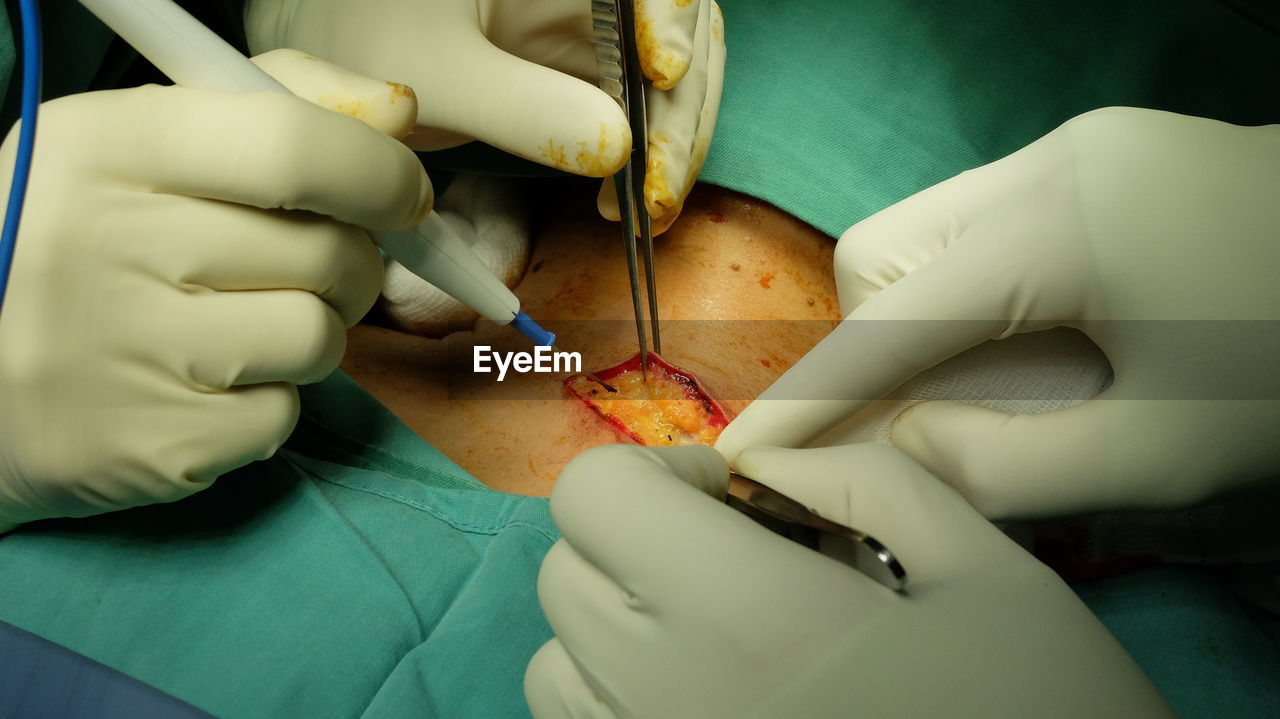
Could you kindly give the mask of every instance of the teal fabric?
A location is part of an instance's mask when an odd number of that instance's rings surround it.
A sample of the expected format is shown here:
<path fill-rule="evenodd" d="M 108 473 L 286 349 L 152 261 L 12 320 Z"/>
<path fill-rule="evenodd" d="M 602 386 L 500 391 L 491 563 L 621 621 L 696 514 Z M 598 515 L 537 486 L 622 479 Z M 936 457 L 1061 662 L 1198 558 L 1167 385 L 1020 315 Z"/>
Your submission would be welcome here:
<path fill-rule="evenodd" d="M 875 0 L 781 3 L 758 0 L 722 0 L 728 55 L 723 99 L 714 141 L 700 179 L 767 200 L 833 236 L 880 209 L 962 171 L 1006 156 L 1080 112 L 1108 105 L 1144 106 L 1247 124 L 1280 123 L 1280 35 L 1276 3 L 1228 3 L 1211 0 L 1023 0 L 1015 3 L 990 0 Z"/>
<path fill-rule="evenodd" d="M 42 53 L 42 72 L 41 97 L 46 100 L 86 90 L 99 70 L 99 66 L 114 34 L 76 0 L 41 0 L 38 4 L 41 17 Z M 3 67 L 11 92 L 0 94 L 4 101 L 0 108 L 0 132 L 7 132 L 20 115 L 21 99 L 21 74 L 12 71 L 21 67 L 12 63 L 7 67 Z M 15 33 L 20 33 L 20 14 L 15 1 L 8 2 L 12 28 L 0 28 L 5 39 L 0 41 L 0 58 L 4 57 L 4 43 L 14 46 Z"/>
<path fill-rule="evenodd" d="M 10 81 L 14 74 L 16 59 L 16 50 L 13 38 L 13 33 L 9 20 L 7 9 L 0 5 L 0 98 L 6 97 Z M 5 124 L 0 131 L 7 131 L 9 125 Z"/>
<path fill-rule="evenodd" d="M 1181 717 L 1280 717 L 1280 648 L 1267 630 L 1277 621 L 1247 606 L 1230 593 L 1214 571 L 1196 568 L 1172 567 L 1145 571 L 1104 581 L 1075 585 L 1076 592 L 1137 661 Z"/>
<path fill-rule="evenodd" d="M 489 491 L 410 432 L 351 380 L 340 374 L 304 391 L 305 415 L 290 442 L 277 456 L 226 476 L 206 491 L 180 502 L 82 520 L 37 522 L 0 539 L 0 618 L 106 664 L 220 717 L 527 717 L 521 681 L 529 657 L 552 636 L 535 598 L 535 581 L 541 558 L 557 537 L 544 500 Z"/>

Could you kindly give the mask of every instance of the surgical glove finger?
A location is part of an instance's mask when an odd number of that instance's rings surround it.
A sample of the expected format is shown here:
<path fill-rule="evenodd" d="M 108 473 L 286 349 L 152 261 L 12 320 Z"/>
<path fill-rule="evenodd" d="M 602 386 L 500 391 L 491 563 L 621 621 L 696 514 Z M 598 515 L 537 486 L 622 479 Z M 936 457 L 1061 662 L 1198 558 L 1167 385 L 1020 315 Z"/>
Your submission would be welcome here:
<path fill-rule="evenodd" d="M 378 0 L 355 4 L 340 2 L 285 3 L 278 0 L 256 0 L 246 8 L 246 35 L 254 53 L 289 46 L 370 76 L 393 79 L 413 87 L 419 101 L 415 131 L 404 140 L 416 150 L 432 151 L 478 140 L 526 159 L 579 175 L 602 177 L 612 174 L 624 164 L 631 140 L 629 127 L 619 106 L 589 81 L 520 57 L 523 47 L 510 45 L 538 40 L 543 33 L 557 40 L 555 51 L 576 68 L 581 58 L 592 59 L 590 15 L 584 6 L 569 14 L 556 2 L 485 14 L 493 23 L 482 28 L 475 3 L 441 3 L 429 9 L 405 0 Z M 523 21 L 524 28 L 509 27 Z M 497 45 L 485 35 L 494 34 Z"/>
<path fill-rule="evenodd" d="M 342 322 L 332 309 L 310 292 L 291 290 L 259 290 L 205 294 L 177 298 L 160 312 L 153 308 L 140 310 L 131 332 L 136 340 L 158 347 L 155 360 L 169 369 L 173 375 L 195 386 L 219 390 L 239 386 L 281 381 L 304 385 L 322 380 L 336 369 L 346 348 L 346 336 Z"/>
<path fill-rule="evenodd" d="M 907 409 L 893 427 L 892 442 L 952 485 L 987 516 L 1002 521 L 1121 509 L 1173 509 L 1193 506 L 1235 486 L 1241 477 L 1257 476 L 1256 465 L 1280 467 L 1280 451 L 1265 433 L 1238 429 L 1269 426 L 1280 414 L 1280 402 L 1260 400 L 1128 400 L 1112 398 L 1111 391 L 1076 407 L 1035 415 L 1010 415 L 994 410 L 952 401 L 929 402 Z"/>
<path fill-rule="evenodd" d="M 549 719 L 553 717 L 565 717 L 607 719 L 617 716 L 586 682 L 561 642 L 553 638 L 541 647 L 530 661 L 525 674 L 524 684 L 526 700 L 535 719 Z"/>
<path fill-rule="evenodd" d="M 22 412 L 22 430 L 7 435 L 4 444 L 5 475 L 0 475 L 0 534 L 32 521 L 53 517 L 85 517 L 118 509 L 179 500 L 211 485 L 219 476 L 257 460 L 270 458 L 291 434 L 299 416 L 299 398 L 295 385 L 279 382 L 240 387 L 224 392 L 181 392 L 160 385 L 104 387 L 87 396 L 85 384 L 77 382 L 63 392 L 47 393 L 45 402 L 29 402 L 25 396 L 11 407 Z M 94 413 L 65 413 L 68 397 L 79 401 L 80 408 L 92 404 Z M 102 418 L 102 406 L 138 408 L 115 411 L 109 426 Z M 150 411 L 160 405 L 163 412 Z"/>
<path fill-rule="evenodd" d="M 345 328 L 355 325 L 373 304 L 381 277 L 381 257 L 363 230 L 347 223 L 337 222 L 317 214 L 230 207 L 227 203 L 196 198 L 165 196 L 157 201 L 144 196 L 123 201 L 135 215 L 136 247 L 147 255 L 149 264 L 161 277 L 173 278 L 182 285 L 226 292 L 268 289 L 295 289 L 315 294 L 333 308 Z M 173 252 L 173 217 L 150 211 L 152 207 L 182 214 L 184 251 Z"/>
<path fill-rule="evenodd" d="M 703 15 L 709 3 L 672 0 L 659 0 L 635 3 L 637 54 L 644 74 L 658 90 L 670 90 L 683 80 L 698 56 L 699 44 L 696 36 L 698 24 L 704 21 Z"/>
<path fill-rule="evenodd" d="M 1025 559 L 1025 553 L 979 514 L 958 493 L 939 486 L 938 481 L 903 452 L 889 445 L 871 443 L 829 448 L 807 449 L 752 447 L 739 454 L 735 470 L 763 482 L 831 520 L 871 534 L 892 550 L 908 570 L 911 591 L 918 585 L 950 581 Z M 958 541 L 937 542 L 939 536 L 953 537 Z"/>
<path fill-rule="evenodd" d="M 251 60 L 295 95 L 320 106 L 357 119 L 395 139 L 401 139 L 412 133 L 417 117 L 417 99 L 411 87 L 400 83 L 372 79 L 296 50 L 282 48 L 254 56 Z"/>
<path fill-rule="evenodd" d="M 349 117 L 318 109 L 303 100 L 281 93 L 235 93 L 217 94 L 218 108 L 209 107 L 213 95 L 180 88 L 142 87 L 119 99 L 123 110 L 140 115 L 143 124 L 132 129 L 138 133 L 150 132 L 156 152 L 140 159 L 127 146 L 103 147 L 94 159 L 103 170 L 139 183 L 148 182 L 152 191 L 224 201 L 267 209 L 306 210 L 370 229 L 397 230 L 413 226 L 430 210 L 433 194 L 429 179 L 414 154 L 393 140 L 377 132 L 362 131 L 364 125 Z M 130 128 L 112 126 L 100 128 L 102 132 L 123 133 Z M 235 142 L 235 152 L 229 152 L 228 142 Z M 143 109 L 149 109 L 155 119 L 148 118 Z"/>
<path fill-rule="evenodd" d="M 665 231 L 677 218 L 703 166 L 714 132 L 722 90 L 725 58 L 723 18 L 718 4 L 708 0 L 699 5 L 692 66 L 680 82 L 670 89 L 646 88 L 648 137 L 647 162 L 643 196 L 655 234 Z M 615 220 L 620 218 L 615 186 L 611 180 L 602 184 L 597 207 L 604 218 Z"/>

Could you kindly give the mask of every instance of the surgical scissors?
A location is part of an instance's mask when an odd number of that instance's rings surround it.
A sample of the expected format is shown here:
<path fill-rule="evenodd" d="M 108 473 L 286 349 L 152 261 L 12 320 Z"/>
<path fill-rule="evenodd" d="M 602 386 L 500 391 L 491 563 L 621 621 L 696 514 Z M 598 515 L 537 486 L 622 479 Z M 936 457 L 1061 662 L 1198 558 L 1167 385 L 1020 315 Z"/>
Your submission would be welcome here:
<path fill-rule="evenodd" d="M 769 487 L 744 476 L 731 472 L 726 503 L 775 533 L 837 560 L 859 571 L 896 592 L 905 593 L 907 575 L 903 566 L 888 548 L 871 535 L 827 519 L 793 499 Z"/>
<path fill-rule="evenodd" d="M 643 374 L 647 377 L 649 353 L 639 275 L 639 252 L 643 252 L 645 285 L 654 353 L 661 353 L 653 255 L 653 237 L 651 221 L 644 199 L 644 182 L 647 165 L 647 114 L 643 78 L 636 43 L 635 19 L 633 0 L 592 0 L 593 22 L 601 89 L 618 101 L 628 119 L 632 137 L 632 148 L 627 163 L 613 178 L 619 208 Z"/>

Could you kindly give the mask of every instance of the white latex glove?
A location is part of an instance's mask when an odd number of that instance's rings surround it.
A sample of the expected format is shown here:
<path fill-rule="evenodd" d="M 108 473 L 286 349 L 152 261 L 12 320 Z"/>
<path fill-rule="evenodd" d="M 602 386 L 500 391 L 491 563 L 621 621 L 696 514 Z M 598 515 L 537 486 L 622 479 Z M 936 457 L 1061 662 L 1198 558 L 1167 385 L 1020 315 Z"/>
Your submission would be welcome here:
<path fill-rule="evenodd" d="M 290 434 L 298 414 L 297 384 L 319 381 L 336 367 L 345 349 L 345 331 L 374 303 L 382 276 L 379 254 L 360 226 L 393 230 L 414 225 L 432 206 L 432 186 L 411 150 L 363 123 L 285 94 L 232 94 L 148 86 L 66 97 L 41 106 L 30 183 L 8 292 L 0 324 L 0 532 L 38 518 L 85 515 L 181 498 L 209 485 L 221 473 L 271 455 Z M 331 97 L 401 127 L 416 113 L 411 92 L 295 57 L 273 58 L 275 74 L 287 85 L 304 84 L 314 73 L 339 83 Z M 0 175 L 11 177 L 17 138 L 16 128 L 0 151 Z"/>
<path fill-rule="evenodd" d="M 421 99 L 415 133 L 406 140 L 416 150 L 439 150 L 478 140 L 518 156 L 571 173 L 594 177 L 608 177 L 624 166 L 632 137 L 619 105 L 599 90 L 590 5 L 586 0 L 438 0 L 432 3 L 421 0 L 250 0 L 246 12 L 246 33 L 253 52 L 285 47 L 298 49 L 372 76 L 394 78 L 412 86 Z M 645 184 L 646 201 L 656 232 L 672 224 L 703 164 L 718 112 L 724 69 L 723 20 L 714 0 L 636 2 L 638 42 L 642 67 L 653 84 L 647 91 L 649 156 Z M 619 218 L 611 180 L 603 183 L 599 209 L 606 218 Z"/>
<path fill-rule="evenodd" d="M 956 489 L 990 518 L 1017 518 L 1107 509 L 1181 507 L 1280 470 L 1280 444 L 1273 435 L 1280 422 L 1280 300 L 1275 279 L 1280 267 L 1280 125 L 1250 128 L 1149 110 L 1111 108 L 1082 115 L 1015 154 L 937 185 L 857 224 L 842 237 L 836 251 L 837 282 L 846 320 L 729 425 L 716 446 L 731 460 L 746 446 L 828 444 L 821 434 L 920 371 L 985 340 L 1062 325 L 1079 328 L 1102 349 L 1114 369 L 1114 383 L 1095 399 L 1056 412 L 1014 416 L 953 401 L 920 404 L 898 417 L 891 441 Z"/>
<path fill-rule="evenodd" d="M 539 599 L 556 636 L 535 655 L 526 673 L 525 690 L 534 717 L 882 717 L 1129 717 L 1170 716 L 1169 708 L 1132 660 L 1059 578 L 988 523 L 957 494 L 890 446 L 866 444 L 814 450 L 750 449 L 738 457 L 742 468 L 836 521 L 870 532 L 894 551 L 908 572 L 909 595 L 895 593 L 845 565 L 771 533 L 720 502 L 727 488 L 724 460 L 706 447 L 650 449 L 619 445 L 590 450 L 565 467 L 551 496 L 552 514 L 564 537 L 549 551 L 539 574 Z"/>

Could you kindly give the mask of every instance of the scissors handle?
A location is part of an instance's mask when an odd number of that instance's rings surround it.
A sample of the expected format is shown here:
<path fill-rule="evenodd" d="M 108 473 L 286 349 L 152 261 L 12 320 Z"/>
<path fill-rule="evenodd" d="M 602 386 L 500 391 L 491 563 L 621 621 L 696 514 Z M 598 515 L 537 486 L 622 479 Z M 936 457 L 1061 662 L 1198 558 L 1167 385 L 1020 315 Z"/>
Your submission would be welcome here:
<path fill-rule="evenodd" d="M 896 592 L 905 593 L 907 575 L 905 569 L 890 550 L 873 536 L 825 518 L 791 498 L 750 478 L 731 472 L 726 503 L 771 531 L 850 566 Z"/>

